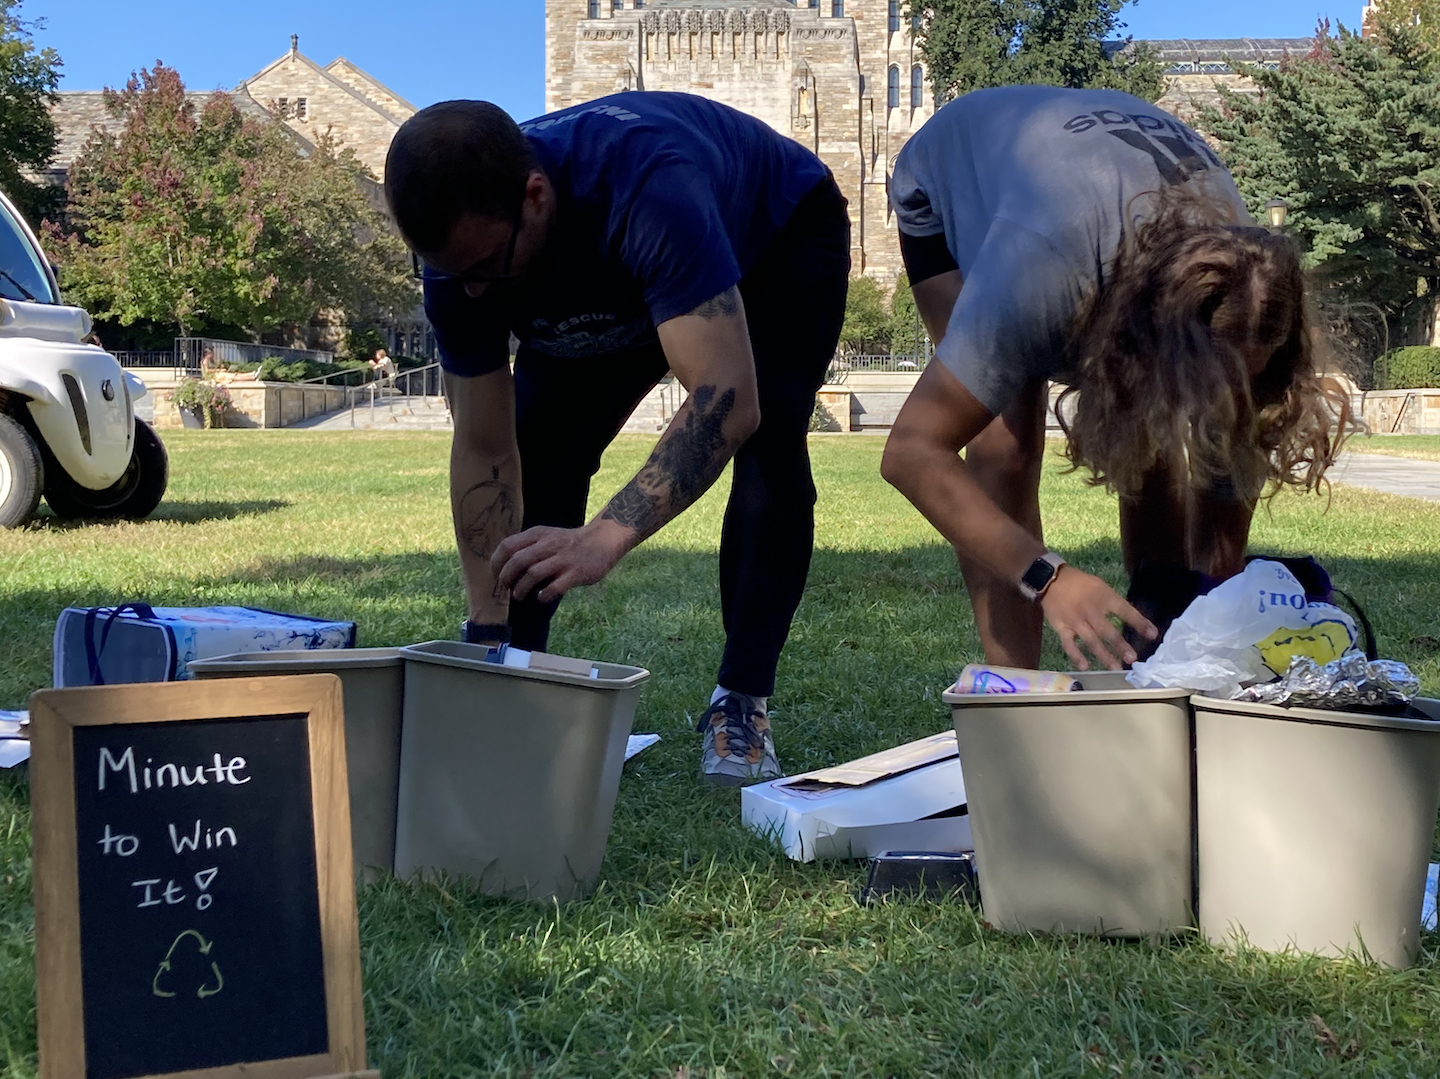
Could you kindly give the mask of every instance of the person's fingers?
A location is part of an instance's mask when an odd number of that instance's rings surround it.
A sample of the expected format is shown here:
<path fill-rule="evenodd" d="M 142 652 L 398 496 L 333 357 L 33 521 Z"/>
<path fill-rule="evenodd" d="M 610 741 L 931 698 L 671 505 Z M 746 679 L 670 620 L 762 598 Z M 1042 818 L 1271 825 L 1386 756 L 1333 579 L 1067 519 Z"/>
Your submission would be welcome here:
<path fill-rule="evenodd" d="M 1111 652 L 1102 635 L 1091 623 L 1084 623 L 1079 628 L 1079 636 L 1093 656 L 1106 668 L 1112 670 L 1119 670 L 1123 666 L 1119 659 Z"/>
<path fill-rule="evenodd" d="M 1075 669 L 1081 671 L 1089 670 L 1089 662 L 1075 643 L 1075 633 L 1067 627 L 1055 625 L 1054 629 L 1059 637 L 1062 648 L 1071 661 Z"/>
<path fill-rule="evenodd" d="M 504 589 L 513 589 L 519 580 L 538 562 L 549 556 L 548 544 L 541 539 L 532 537 L 530 541 L 516 548 L 499 568 L 497 572 L 497 581 Z"/>
<path fill-rule="evenodd" d="M 570 589 L 583 582 L 577 572 L 571 567 L 558 574 L 536 594 L 540 602 L 548 603 L 564 596 Z"/>
<path fill-rule="evenodd" d="M 512 598 L 523 599 L 557 575 L 564 567 L 563 559 L 557 555 L 545 558 L 532 564 L 512 589 Z"/>
<path fill-rule="evenodd" d="M 543 527 L 537 526 L 507 537 L 497 545 L 490 559 L 492 569 L 501 583 L 505 584 L 505 569 L 518 553 L 531 548 L 546 537 L 549 530 Z M 511 576 L 521 571 L 517 570 Z"/>
<path fill-rule="evenodd" d="M 1106 646 L 1113 654 L 1118 656 L 1124 665 L 1133 663 L 1137 657 L 1133 649 L 1125 639 L 1122 632 L 1106 617 L 1099 618 L 1100 635 Z"/>
<path fill-rule="evenodd" d="M 1116 594 L 1116 602 L 1112 604 L 1110 611 L 1148 639 L 1156 639 L 1159 635 L 1158 628 L 1146 617 L 1128 602 Z"/>

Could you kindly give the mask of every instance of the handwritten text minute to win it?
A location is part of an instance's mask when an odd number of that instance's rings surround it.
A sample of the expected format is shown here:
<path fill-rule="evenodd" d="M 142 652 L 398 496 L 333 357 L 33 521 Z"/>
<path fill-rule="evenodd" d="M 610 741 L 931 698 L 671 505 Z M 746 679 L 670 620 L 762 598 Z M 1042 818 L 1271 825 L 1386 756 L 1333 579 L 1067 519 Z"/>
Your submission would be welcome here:
<path fill-rule="evenodd" d="M 119 757 L 114 756 L 107 746 L 100 750 L 98 773 L 98 790 L 105 791 L 108 774 L 120 774 L 122 787 L 128 778 L 129 793 L 136 794 L 142 789 L 218 784 L 244 785 L 250 782 L 252 777 L 238 778 L 247 768 L 245 757 L 235 756 L 224 764 L 220 753 L 213 754 L 213 764 L 196 766 L 192 769 L 171 763 L 164 763 L 152 767 L 154 758 L 147 758 L 144 766 L 137 768 L 133 747 L 127 747 Z"/>

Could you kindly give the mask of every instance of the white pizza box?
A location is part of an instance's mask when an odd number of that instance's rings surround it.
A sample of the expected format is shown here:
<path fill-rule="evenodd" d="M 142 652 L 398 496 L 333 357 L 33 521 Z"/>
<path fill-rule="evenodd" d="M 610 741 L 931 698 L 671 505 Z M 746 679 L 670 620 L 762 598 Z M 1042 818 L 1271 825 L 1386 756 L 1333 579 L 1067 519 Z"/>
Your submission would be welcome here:
<path fill-rule="evenodd" d="M 741 791 L 742 822 L 753 831 L 778 841 L 790 859 L 807 862 L 820 858 L 868 858 L 886 850 L 973 851 L 964 783 L 953 729 L 839 766 L 749 786 Z"/>

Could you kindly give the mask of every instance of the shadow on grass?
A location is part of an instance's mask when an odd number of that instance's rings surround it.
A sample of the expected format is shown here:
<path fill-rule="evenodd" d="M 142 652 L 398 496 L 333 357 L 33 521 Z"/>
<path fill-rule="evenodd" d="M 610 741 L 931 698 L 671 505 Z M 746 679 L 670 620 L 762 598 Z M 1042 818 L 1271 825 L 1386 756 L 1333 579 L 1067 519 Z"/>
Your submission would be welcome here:
<path fill-rule="evenodd" d="M 290 500 L 264 499 L 232 502 L 214 501 L 163 501 L 151 515 L 141 521 L 172 521 L 191 524 L 212 521 L 230 520 L 273 512 L 291 506 Z M 81 528 L 127 522 L 129 518 L 61 518 L 51 512 L 35 518 L 29 528 L 38 531 L 63 532 Z"/>

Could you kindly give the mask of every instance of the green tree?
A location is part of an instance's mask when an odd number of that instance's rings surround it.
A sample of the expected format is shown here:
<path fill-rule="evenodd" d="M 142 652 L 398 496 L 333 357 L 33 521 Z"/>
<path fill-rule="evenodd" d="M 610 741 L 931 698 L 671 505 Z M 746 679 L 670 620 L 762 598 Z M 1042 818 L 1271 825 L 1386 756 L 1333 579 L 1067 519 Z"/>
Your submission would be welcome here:
<path fill-rule="evenodd" d="M 1310 263 L 1319 269 L 1322 280 L 1346 299 L 1372 301 L 1393 312 L 1401 312 L 1423 292 L 1440 292 L 1440 59 L 1424 45 L 1415 27 L 1389 22 L 1368 40 L 1342 28 L 1334 38 L 1322 23 L 1310 53 L 1287 60 L 1276 70 L 1244 68 L 1262 89 L 1258 96 L 1225 94 L 1221 109 L 1205 111 L 1198 124 L 1220 140 L 1242 194 L 1257 215 L 1269 199 L 1281 197 L 1292 206 L 1287 228 L 1306 246 Z"/>
<path fill-rule="evenodd" d="M 337 152 L 327 136 L 303 147 L 283 124 L 244 117 L 229 94 L 213 93 L 199 110 L 186 96 L 179 74 L 159 63 L 131 79 L 123 91 L 106 91 L 106 106 L 120 124 L 115 134 L 95 133 L 70 171 L 67 210 L 72 232 L 49 227 L 65 289 L 97 317 L 127 325 L 146 320 L 177 325 L 183 337 L 211 327 L 240 326 L 255 337 L 286 327 L 303 327 L 322 309 L 340 309 L 353 319 L 380 317 L 417 302 L 404 247 L 360 187 L 368 175 L 349 150 Z"/>
<path fill-rule="evenodd" d="M 973 90 L 1012 84 L 1043 84 L 1075 88 L 1092 87 L 1119 89 L 1153 101 L 1164 91 L 1158 65 L 1148 51 L 1133 44 L 1117 52 L 1112 43 L 1124 26 L 1119 13 L 1132 0 L 930 0 L 924 7 L 920 43 L 938 103 Z"/>
<path fill-rule="evenodd" d="M 840 341 L 841 348 L 847 352 L 863 354 L 877 354 L 888 353 L 890 347 L 891 315 L 883 288 L 870 277 L 860 276 L 850 278 L 846 300 L 845 317 L 842 327 Z"/>
<path fill-rule="evenodd" d="M 55 189 L 29 180 L 23 173 L 43 170 L 52 159 L 57 142 L 56 130 L 48 108 L 55 100 L 61 62 L 53 48 L 36 49 L 30 32 L 41 23 L 23 21 L 18 15 L 22 0 L 0 0 L 0 190 L 4 191 L 33 223 L 52 208 L 55 201 Z"/>
<path fill-rule="evenodd" d="M 1413 26 L 1422 42 L 1429 48 L 1440 46 L 1440 0 L 1385 0 L 1384 11 L 1385 16 L 1394 23 Z"/>
<path fill-rule="evenodd" d="M 891 350 L 898 355 L 919 355 L 924 352 L 926 341 L 926 331 L 917 308 L 907 275 L 902 273 L 898 279 L 890 300 L 891 318 Z"/>

